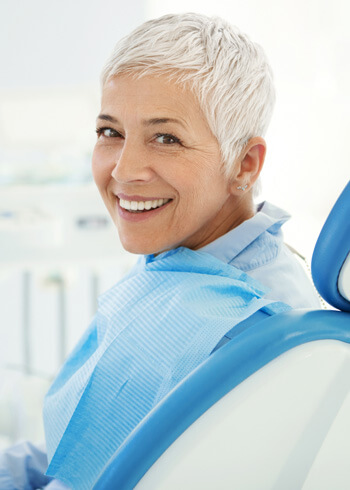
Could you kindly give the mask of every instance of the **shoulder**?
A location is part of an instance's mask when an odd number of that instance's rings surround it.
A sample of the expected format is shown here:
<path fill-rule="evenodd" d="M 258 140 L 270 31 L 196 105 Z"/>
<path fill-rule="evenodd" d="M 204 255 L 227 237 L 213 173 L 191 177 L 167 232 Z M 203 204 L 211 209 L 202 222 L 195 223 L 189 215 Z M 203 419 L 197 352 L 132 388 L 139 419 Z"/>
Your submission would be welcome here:
<path fill-rule="evenodd" d="M 247 273 L 270 289 L 270 291 L 266 296 L 267 298 L 285 302 L 294 308 L 320 308 L 320 303 L 318 295 L 311 279 L 297 257 L 290 251 L 286 245 L 282 243 L 278 251 L 273 260 L 267 261 L 259 267 L 252 269 Z"/>
<path fill-rule="evenodd" d="M 250 219 L 245 221 L 239 226 L 202 249 L 204 251 L 213 255 L 223 261 L 245 272 L 270 290 L 267 297 L 276 301 L 282 301 L 295 308 L 319 308 L 320 304 L 315 290 L 310 279 L 294 254 L 288 249 L 283 240 L 282 226 L 291 217 L 286 211 L 268 202 L 263 202 L 257 206 L 257 213 Z"/>
<path fill-rule="evenodd" d="M 264 231 L 235 256 L 229 263 L 242 270 L 245 272 L 249 272 L 269 264 L 277 259 L 283 250 L 283 238 L 281 234 L 272 234 L 267 231 Z"/>

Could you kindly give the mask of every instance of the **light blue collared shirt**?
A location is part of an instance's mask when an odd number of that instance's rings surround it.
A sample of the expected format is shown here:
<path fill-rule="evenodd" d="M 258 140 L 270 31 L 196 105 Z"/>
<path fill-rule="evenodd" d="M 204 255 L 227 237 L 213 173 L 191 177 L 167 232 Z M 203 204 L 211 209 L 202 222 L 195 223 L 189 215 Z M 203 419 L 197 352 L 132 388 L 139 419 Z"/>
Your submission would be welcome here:
<path fill-rule="evenodd" d="M 296 257 L 283 242 L 282 225 L 291 217 L 288 213 L 268 202 L 258 205 L 257 212 L 253 217 L 201 249 L 201 251 L 209 253 L 219 259 L 242 270 L 271 290 L 265 297 L 271 299 L 284 302 L 294 308 L 320 308 L 320 302 L 316 290 Z"/>

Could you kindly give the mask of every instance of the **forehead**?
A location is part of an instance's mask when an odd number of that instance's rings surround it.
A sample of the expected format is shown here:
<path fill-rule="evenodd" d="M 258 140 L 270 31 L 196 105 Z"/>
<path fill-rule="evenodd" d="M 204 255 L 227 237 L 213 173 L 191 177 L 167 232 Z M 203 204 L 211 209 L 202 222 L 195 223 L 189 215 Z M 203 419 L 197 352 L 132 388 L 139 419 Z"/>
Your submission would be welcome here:
<path fill-rule="evenodd" d="M 130 75 L 117 75 L 108 80 L 103 88 L 101 104 L 101 113 L 107 113 L 114 112 L 120 115 L 130 115 L 143 117 L 176 118 L 181 120 L 184 124 L 199 123 L 207 125 L 206 121 L 196 98 L 192 92 L 188 87 L 178 84 L 164 75 L 146 75 L 139 78 L 134 78 Z"/>

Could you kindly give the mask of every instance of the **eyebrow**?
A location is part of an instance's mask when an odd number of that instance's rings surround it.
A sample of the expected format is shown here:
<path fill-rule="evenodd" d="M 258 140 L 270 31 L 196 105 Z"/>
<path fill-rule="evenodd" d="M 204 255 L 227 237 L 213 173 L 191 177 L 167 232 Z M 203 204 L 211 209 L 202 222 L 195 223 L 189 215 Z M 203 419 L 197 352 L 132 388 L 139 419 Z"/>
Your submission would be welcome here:
<path fill-rule="evenodd" d="M 114 118 L 114 117 L 107 114 L 99 114 L 97 118 L 98 119 L 99 119 L 114 123 L 118 123 L 118 120 Z"/>
<path fill-rule="evenodd" d="M 157 125 L 161 124 L 172 123 L 178 124 L 184 127 L 185 127 L 185 125 L 181 120 L 174 118 L 160 117 L 156 117 L 158 118 L 152 118 L 148 120 L 144 120 L 142 121 L 144 125 L 149 126 Z"/>
<path fill-rule="evenodd" d="M 157 118 L 146 119 L 142 120 L 142 124 L 146 126 L 153 126 L 161 124 L 172 123 L 178 124 L 185 128 L 185 123 L 180 120 L 175 118 L 161 117 L 155 117 Z M 99 119 L 114 123 L 114 124 L 118 124 L 119 122 L 117 119 L 110 115 L 106 114 L 101 114 L 98 116 L 98 120 Z"/>

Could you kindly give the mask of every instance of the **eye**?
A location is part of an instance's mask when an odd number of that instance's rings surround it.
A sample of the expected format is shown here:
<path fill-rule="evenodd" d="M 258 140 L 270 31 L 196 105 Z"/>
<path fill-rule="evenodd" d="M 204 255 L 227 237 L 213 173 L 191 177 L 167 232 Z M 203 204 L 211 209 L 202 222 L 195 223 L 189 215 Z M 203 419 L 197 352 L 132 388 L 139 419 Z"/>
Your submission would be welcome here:
<path fill-rule="evenodd" d="M 181 144 L 181 141 L 177 137 L 170 134 L 157 134 L 156 137 L 156 141 L 159 143 L 166 145 Z"/>
<path fill-rule="evenodd" d="M 121 137 L 121 134 L 115 130 L 111 128 L 105 127 L 101 127 L 103 128 L 98 128 L 97 127 L 96 132 L 99 138 L 101 136 L 108 138 L 116 138 Z"/>

